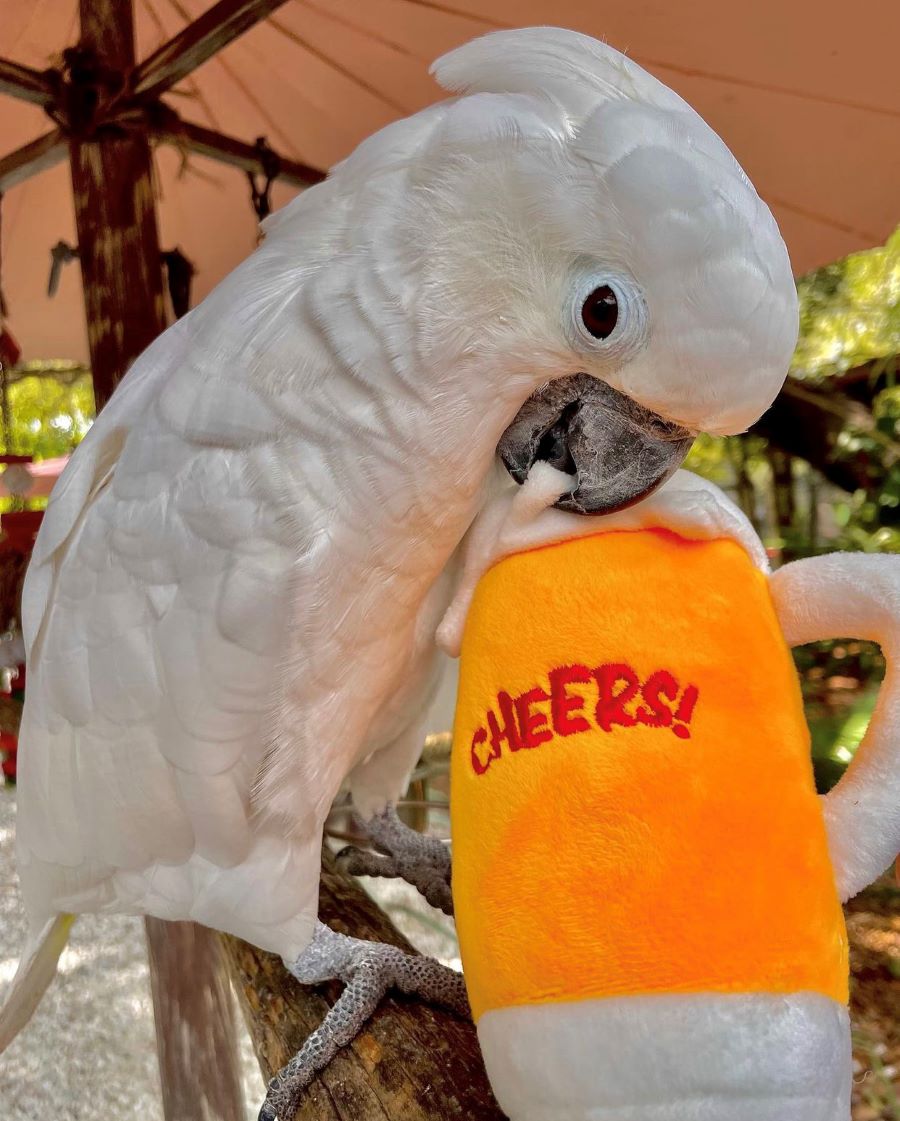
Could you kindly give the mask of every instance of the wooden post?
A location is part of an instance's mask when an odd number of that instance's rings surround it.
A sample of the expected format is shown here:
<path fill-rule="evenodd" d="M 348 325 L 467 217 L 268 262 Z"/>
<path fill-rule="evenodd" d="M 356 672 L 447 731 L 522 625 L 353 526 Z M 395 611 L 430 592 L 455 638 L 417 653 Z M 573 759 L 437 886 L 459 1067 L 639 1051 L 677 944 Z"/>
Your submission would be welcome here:
<path fill-rule="evenodd" d="M 133 360 L 149 345 L 165 326 L 162 270 L 160 261 L 150 146 L 145 134 L 100 127 L 92 138 L 71 140 L 71 170 L 95 397 L 98 411 L 105 403 Z M 80 0 L 81 28 L 80 46 L 92 53 L 98 67 L 115 75 L 128 74 L 135 62 L 132 0 Z"/>
<path fill-rule="evenodd" d="M 189 922 L 170 923 L 150 918 L 145 919 L 165 1121 L 246 1121 L 237 1058 L 237 1027 L 232 994 L 219 934 Z"/>
<path fill-rule="evenodd" d="M 70 141 L 71 169 L 95 396 L 98 410 L 104 405 L 132 362 L 165 327 L 163 291 L 150 147 L 144 134 L 101 125 Z M 238 1070 L 233 1006 L 216 939 L 207 931 L 188 925 L 146 920 L 165 1116 L 167 1121 L 243 1121 L 243 1108 Z M 132 0 L 80 0 L 81 36 L 79 47 L 90 54 L 98 76 L 97 99 L 115 96 L 135 62 Z"/>

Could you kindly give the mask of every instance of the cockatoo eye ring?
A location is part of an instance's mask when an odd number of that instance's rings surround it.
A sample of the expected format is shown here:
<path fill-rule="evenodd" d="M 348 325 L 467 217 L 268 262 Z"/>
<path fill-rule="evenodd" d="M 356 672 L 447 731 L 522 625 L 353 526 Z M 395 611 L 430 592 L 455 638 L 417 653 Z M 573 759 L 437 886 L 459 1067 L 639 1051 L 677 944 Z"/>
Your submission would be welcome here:
<path fill-rule="evenodd" d="M 615 290 L 608 284 L 602 284 L 591 291 L 583 302 L 580 313 L 581 322 L 585 330 L 594 338 L 600 340 L 608 339 L 614 333 L 619 317 L 619 303 Z"/>
<path fill-rule="evenodd" d="M 574 285 L 569 310 L 571 339 L 577 347 L 608 356 L 622 355 L 640 345 L 646 334 L 646 307 L 640 290 L 633 279 L 606 269 L 594 269 L 587 270 Z"/>

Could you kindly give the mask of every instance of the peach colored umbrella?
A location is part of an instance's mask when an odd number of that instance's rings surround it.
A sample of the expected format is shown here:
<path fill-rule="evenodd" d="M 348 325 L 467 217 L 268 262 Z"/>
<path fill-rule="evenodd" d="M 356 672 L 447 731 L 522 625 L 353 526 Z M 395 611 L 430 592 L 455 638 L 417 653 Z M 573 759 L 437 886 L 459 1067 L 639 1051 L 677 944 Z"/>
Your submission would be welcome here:
<path fill-rule="evenodd" d="M 775 212 L 789 245 L 797 274 L 863 247 L 881 243 L 900 219 L 900 91 L 896 60 L 900 8 L 895 0 L 871 0 L 851 8 L 837 0 L 758 0 L 753 5 L 726 0 L 627 0 L 611 6 L 574 0 L 290 0 L 167 93 L 165 98 L 185 119 L 251 143 L 262 134 L 284 155 L 322 169 L 348 153 L 363 137 L 399 116 L 418 110 L 442 95 L 426 72 L 436 55 L 491 28 L 550 22 L 607 38 L 676 89 L 721 133 Z M 88 358 L 78 265 L 65 269 L 56 299 L 46 298 L 50 247 L 60 239 L 76 242 L 68 167 L 64 162 L 8 191 L 2 202 L 2 279 L 13 328 L 26 357 Z M 199 298 L 254 246 L 256 226 L 244 173 L 192 155 L 185 166 L 174 148 L 159 148 L 156 156 L 162 248 L 178 246 L 197 266 L 193 297 Z M 0 0 L 0 56 L 40 69 L 58 62 L 61 51 L 77 37 L 77 0 Z M 138 57 L 143 58 L 204 11 L 203 0 L 136 0 Z M 49 123 L 37 106 L 0 97 L 0 156 L 48 131 Z M 275 205 L 289 199 L 293 189 L 276 184 Z"/>

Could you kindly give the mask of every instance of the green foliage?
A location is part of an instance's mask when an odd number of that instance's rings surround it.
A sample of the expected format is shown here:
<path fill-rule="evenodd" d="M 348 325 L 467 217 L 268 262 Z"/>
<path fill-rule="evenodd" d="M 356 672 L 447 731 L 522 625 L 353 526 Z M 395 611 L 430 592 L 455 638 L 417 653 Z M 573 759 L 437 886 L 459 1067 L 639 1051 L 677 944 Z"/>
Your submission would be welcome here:
<path fill-rule="evenodd" d="M 26 363 L 7 373 L 5 409 L 0 412 L 0 453 L 27 456 L 39 460 L 66 455 L 73 451 L 89 429 L 95 414 L 91 372 L 76 363 L 61 361 Z M 22 498 L 0 498 L 0 513 L 24 508 Z M 24 505 L 36 509 L 46 506 L 46 497 L 24 500 Z"/>
<path fill-rule="evenodd" d="M 863 737 L 874 709 L 880 683 L 884 677 L 885 663 L 878 645 L 853 639 L 834 639 L 797 648 L 793 651 L 811 731 L 813 760 L 818 790 L 823 794 L 835 784 L 854 755 Z"/>
<path fill-rule="evenodd" d="M 90 372 L 79 366 L 67 363 L 32 363 L 19 369 L 7 390 L 7 418 L 0 431 L 0 443 L 4 454 L 29 455 L 39 460 L 69 454 L 87 432 L 94 417 L 94 402 Z"/>
<path fill-rule="evenodd" d="M 820 380 L 873 360 L 892 361 L 900 352 L 900 231 L 899 227 L 884 246 L 856 254 L 812 272 L 798 281 L 800 304 L 800 335 L 791 370 L 794 377 Z"/>

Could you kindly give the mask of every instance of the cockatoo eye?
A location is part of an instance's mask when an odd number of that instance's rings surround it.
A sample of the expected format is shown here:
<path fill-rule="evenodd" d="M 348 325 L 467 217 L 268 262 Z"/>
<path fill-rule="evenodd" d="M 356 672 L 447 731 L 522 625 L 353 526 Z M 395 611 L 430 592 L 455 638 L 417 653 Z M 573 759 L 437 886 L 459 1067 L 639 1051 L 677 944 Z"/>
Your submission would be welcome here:
<path fill-rule="evenodd" d="M 609 338 L 615 330 L 619 317 L 619 305 L 616 293 L 610 285 L 603 284 L 593 290 L 586 298 L 581 308 L 581 321 L 584 327 L 593 338 L 603 340 Z"/>
<path fill-rule="evenodd" d="M 570 297 L 568 323 L 568 333 L 575 348 L 609 360 L 623 361 L 643 343 L 647 336 L 648 318 L 646 304 L 641 290 L 636 281 L 628 273 L 592 264 L 576 275 Z"/>

